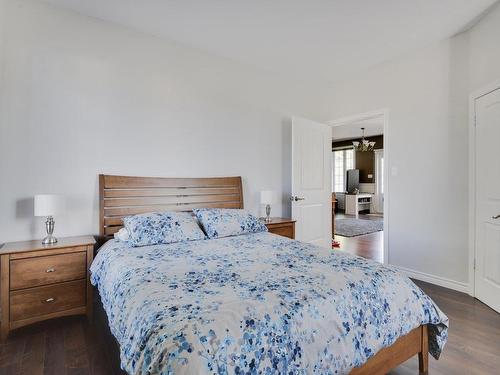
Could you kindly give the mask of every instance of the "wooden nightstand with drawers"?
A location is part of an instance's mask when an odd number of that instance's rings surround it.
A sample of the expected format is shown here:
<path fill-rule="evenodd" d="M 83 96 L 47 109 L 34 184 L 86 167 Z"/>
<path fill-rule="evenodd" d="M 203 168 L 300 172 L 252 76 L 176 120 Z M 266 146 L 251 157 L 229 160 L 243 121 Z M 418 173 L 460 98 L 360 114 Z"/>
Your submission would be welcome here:
<path fill-rule="evenodd" d="M 92 313 L 92 288 L 90 281 L 89 268 L 93 259 L 95 239 L 91 236 L 60 238 L 58 242 L 52 245 L 42 245 L 41 240 L 6 243 L 0 250 L 0 274 L 1 340 L 5 339 L 11 330 L 43 320 L 70 315 L 86 314 L 91 319 Z"/>
<path fill-rule="evenodd" d="M 265 222 L 266 227 L 267 227 L 269 232 L 275 234 L 279 235 L 293 239 L 295 238 L 295 220 L 287 218 L 281 218 L 273 217 L 270 222 Z"/>

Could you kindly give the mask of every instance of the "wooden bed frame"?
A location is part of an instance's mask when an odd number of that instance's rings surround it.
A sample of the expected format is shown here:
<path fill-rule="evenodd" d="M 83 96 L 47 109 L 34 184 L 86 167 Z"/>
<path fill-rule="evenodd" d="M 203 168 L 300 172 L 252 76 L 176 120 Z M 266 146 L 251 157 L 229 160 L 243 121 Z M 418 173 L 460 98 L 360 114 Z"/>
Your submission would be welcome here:
<path fill-rule="evenodd" d="M 195 208 L 243 208 L 243 197 L 241 177 L 195 178 L 130 177 L 123 176 L 99 175 L 100 204 L 100 235 L 106 239 L 110 237 L 123 226 L 122 218 L 129 215 L 162 211 L 190 211 Z"/>
<path fill-rule="evenodd" d="M 103 239 L 108 239 L 123 226 L 122 218 L 128 215 L 161 211 L 189 211 L 195 208 L 243 208 L 242 177 L 192 178 L 134 177 L 106 175 L 99 175 L 100 206 L 100 234 Z M 385 374 L 418 353 L 419 361 L 419 375 L 428 374 L 428 332 L 426 324 L 416 328 L 406 335 L 401 337 L 392 345 L 381 350 L 362 366 L 352 370 L 350 375 L 372 375 Z"/>

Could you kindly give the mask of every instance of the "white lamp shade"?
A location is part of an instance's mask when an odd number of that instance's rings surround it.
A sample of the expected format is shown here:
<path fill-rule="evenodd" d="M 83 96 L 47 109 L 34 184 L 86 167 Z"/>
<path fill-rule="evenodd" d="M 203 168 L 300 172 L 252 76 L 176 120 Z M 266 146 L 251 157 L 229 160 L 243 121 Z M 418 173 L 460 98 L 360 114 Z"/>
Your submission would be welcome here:
<path fill-rule="evenodd" d="M 260 198 L 261 204 L 272 204 L 276 202 L 276 193 L 275 191 L 267 190 L 265 191 L 261 191 L 260 194 Z"/>
<path fill-rule="evenodd" d="M 64 211 L 64 202 L 63 197 L 59 195 L 47 194 L 41 194 L 39 195 L 35 195 L 34 200 L 34 216 L 52 216 L 60 214 Z"/>

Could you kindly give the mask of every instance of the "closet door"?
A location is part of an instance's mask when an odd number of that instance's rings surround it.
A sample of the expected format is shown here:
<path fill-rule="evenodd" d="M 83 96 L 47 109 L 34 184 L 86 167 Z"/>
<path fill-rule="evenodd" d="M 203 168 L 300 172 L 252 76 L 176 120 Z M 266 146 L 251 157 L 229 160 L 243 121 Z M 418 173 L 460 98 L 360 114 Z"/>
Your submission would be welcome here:
<path fill-rule="evenodd" d="M 498 89 L 480 97 L 475 100 L 475 185 L 475 293 L 476 297 L 500 313 L 500 143 L 500 87 Z"/>

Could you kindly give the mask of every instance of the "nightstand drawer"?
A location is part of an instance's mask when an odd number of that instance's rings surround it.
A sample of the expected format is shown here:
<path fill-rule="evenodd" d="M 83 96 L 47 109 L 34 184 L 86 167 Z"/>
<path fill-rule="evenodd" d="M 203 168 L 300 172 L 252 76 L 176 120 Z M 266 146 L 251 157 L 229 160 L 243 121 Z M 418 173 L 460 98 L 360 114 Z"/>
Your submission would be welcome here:
<path fill-rule="evenodd" d="M 11 292 L 10 301 L 10 320 L 14 321 L 26 319 L 61 311 L 67 310 L 81 306 L 85 306 L 86 302 L 86 280 L 78 280 L 64 283 Z"/>
<path fill-rule="evenodd" d="M 10 290 L 15 290 L 73 280 L 82 279 L 86 277 L 86 252 L 76 252 L 64 254 L 22 259 L 11 260 Z"/>
<path fill-rule="evenodd" d="M 286 237 L 293 239 L 294 237 L 294 231 L 293 226 L 289 225 L 284 225 L 286 226 L 270 226 L 268 229 L 269 232 L 278 235 Z"/>
<path fill-rule="evenodd" d="M 286 237 L 293 239 L 295 238 L 295 221 L 291 219 L 287 218 L 272 218 L 268 221 L 264 221 L 267 228 L 269 232 L 278 235 Z"/>

